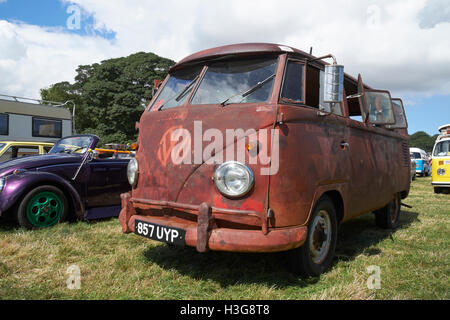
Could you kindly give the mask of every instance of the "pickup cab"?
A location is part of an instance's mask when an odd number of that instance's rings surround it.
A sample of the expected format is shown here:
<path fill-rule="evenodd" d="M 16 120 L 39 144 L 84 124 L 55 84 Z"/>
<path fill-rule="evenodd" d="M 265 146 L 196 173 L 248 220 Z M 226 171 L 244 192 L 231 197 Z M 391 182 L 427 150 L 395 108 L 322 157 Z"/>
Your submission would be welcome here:
<path fill-rule="evenodd" d="M 290 251 L 294 269 L 306 276 L 319 275 L 331 265 L 338 235 L 338 224 L 373 211 L 377 224 L 384 228 L 395 228 L 398 224 L 401 200 L 408 196 L 410 185 L 410 159 L 406 117 L 401 99 L 392 98 L 389 91 L 374 89 L 364 84 L 361 76 L 355 78 L 345 73 L 333 55 L 315 57 L 293 47 L 263 43 L 249 43 L 218 47 L 194 53 L 175 64 L 140 118 L 137 155 L 128 164 L 128 177 L 132 190 L 122 195 L 122 208 L 119 218 L 123 231 L 170 244 L 195 247 L 199 252 L 214 250 L 240 252 L 265 252 Z"/>

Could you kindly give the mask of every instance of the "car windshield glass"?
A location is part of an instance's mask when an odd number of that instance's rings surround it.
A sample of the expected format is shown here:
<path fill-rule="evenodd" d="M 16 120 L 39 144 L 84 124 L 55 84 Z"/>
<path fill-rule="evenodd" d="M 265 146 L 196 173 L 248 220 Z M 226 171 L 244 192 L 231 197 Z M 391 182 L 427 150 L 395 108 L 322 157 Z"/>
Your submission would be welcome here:
<path fill-rule="evenodd" d="M 420 153 L 416 152 L 412 152 L 414 153 L 411 153 L 411 158 L 414 159 L 421 159 L 421 157 Z"/>
<path fill-rule="evenodd" d="M 70 137 L 62 139 L 56 143 L 53 148 L 48 152 L 52 154 L 57 153 L 75 153 L 80 154 L 86 152 L 88 147 L 92 144 L 93 137 L 87 136 L 76 136 L 74 137 Z"/>
<path fill-rule="evenodd" d="M 444 141 L 438 142 L 434 150 L 433 156 L 450 156 L 450 140 L 446 140 Z"/>
<path fill-rule="evenodd" d="M 4 143 L 0 143 L 0 150 L 6 145 Z"/>
<path fill-rule="evenodd" d="M 216 62 L 210 65 L 190 104 L 220 104 L 262 102 L 267 100 L 271 95 L 277 63 L 277 58 L 257 58 L 259 59 L 236 60 Z"/>
<path fill-rule="evenodd" d="M 150 111 L 154 107 L 158 109 L 167 109 L 183 105 L 197 80 L 202 69 L 202 66 L 194 66 L 196 67 L 185 68 L 174 72 L 170 77 L 165 85 L 162 89 L 157 98 L 149 109 Z"/>

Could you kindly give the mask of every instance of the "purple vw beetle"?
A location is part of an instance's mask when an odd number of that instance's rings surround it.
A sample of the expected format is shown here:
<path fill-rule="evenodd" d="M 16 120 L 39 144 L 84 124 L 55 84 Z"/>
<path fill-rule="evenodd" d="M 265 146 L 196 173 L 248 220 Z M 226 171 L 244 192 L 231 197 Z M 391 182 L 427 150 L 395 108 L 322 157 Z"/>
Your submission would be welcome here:
<path fill-rule="evenodd" d="M 94 135 L 77 135 L 63 138 L 55 144 L 48 154 L 14 159 L 0 164 L 0 215 L 15 215 L 20 225 L 28 229 L 49 227 L 61 221 L 73 218 L 95 219 L 105 217 L 118 216 L 120 209 L 120 194 L 128 191 L 129 187 L 126 171 L 131 156 L 118 158 L 113 157 L 105 158 L 94 150 L 100 139 Z"/>

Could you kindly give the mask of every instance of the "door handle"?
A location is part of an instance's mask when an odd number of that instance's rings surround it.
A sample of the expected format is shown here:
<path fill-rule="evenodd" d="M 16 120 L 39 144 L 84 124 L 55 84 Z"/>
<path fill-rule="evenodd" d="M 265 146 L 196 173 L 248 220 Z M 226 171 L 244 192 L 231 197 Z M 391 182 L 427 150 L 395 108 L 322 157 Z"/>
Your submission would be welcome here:
<path fill-rule="evenodd" d="M 340 146 L 342 147 L 340 148 L 344 150 L 349 148 L 349 143 L 347 142 L 341 142 Z"/>

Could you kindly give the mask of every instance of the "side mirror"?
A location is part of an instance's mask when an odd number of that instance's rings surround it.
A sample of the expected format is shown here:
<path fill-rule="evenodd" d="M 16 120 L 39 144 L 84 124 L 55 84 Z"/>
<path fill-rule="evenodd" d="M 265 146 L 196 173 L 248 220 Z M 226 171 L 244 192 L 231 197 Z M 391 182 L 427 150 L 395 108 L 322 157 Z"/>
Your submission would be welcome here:
<path fill-rule="evenodd" d="M 340 103 L 344 100 L 342 99 L 343 95 L 343 91 L 344 71 L 344 66 L 335 64 L 331 65 L 326 65 L 324 75 L 323 98 L 324 96 L 323 102 L 328 103 Z"/>

